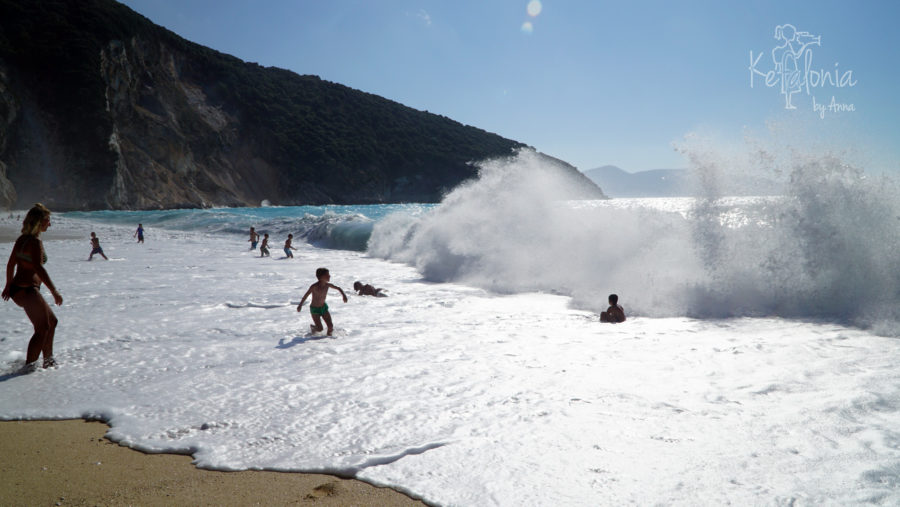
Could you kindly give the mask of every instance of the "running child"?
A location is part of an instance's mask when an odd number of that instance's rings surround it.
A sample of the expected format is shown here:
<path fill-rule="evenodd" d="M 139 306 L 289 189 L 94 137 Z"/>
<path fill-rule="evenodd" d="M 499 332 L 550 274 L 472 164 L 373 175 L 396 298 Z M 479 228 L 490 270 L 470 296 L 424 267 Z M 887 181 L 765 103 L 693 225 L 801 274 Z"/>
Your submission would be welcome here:
<path fill-rule="evenodd" d="M 144 230 L 141 223 L 140 222 L 138 227 L 133 235 L 133 237 L 137 237 L 137 242 L 140 243 L 144 243 Z"/>
<path fill-rule="evenodd" d="M 310 325 L 310 329 L 313 333 L 322 331 L 323 327 L 320 319 L 324 319 L 327 329 L 327 335 L 332 337 L 333 325 L 327 303 L 325 302 L 327 295 L 329 289 L 336 289 L 341 293 L 344 303 L 348 301 L 347 296 L 341 288 L 330 283 L 330 274 L 327 268 L 318 268 L 316 271 L 317 282 L 311 285 L 308 290 L 304 295 L 297 307 L 299 313 L 308 296 L 312 295 L 310 306 L 310 313 L 314 324 Z"/>
<path fill-rule="evenodd" d="M 94 254 L 98 254 L 102 256 L 105 260 L 109 260 L 104 254 L 99 242 L 99 238 L 97 238 L 95 232 L 91 232 L 91 238 L 92 250 L 88 260 L 91 261 Z"/>

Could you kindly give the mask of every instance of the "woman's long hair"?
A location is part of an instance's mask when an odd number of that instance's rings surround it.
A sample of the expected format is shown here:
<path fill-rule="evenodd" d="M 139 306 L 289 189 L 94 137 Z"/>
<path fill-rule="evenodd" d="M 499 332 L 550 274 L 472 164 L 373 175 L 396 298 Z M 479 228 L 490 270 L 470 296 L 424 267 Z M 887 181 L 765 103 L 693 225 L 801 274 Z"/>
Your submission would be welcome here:
<path fill-rule="evenodd" d="M 41 232 L 41 225 L 44 219 L 50 216 L 50 210 L 41 203 L 36 203 L 28 212 L 24 218 L 21 233 L 24 235 L 28 235 L 39 236 Z"/>

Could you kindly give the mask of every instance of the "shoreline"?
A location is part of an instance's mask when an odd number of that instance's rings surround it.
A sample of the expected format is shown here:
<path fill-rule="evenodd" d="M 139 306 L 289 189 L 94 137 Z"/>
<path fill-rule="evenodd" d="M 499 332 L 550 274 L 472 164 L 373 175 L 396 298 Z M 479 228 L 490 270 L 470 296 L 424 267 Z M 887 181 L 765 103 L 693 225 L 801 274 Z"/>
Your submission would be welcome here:
<path fill-rule="evenodd" d="M 14 243 L 21 233 L 21 224 L 8 224 L 0 222 L 0 243 Z M 84 234 L 76 234 L 68 231 L 54 230 L 49 230 L 41 235 L 41 239 L 47 241 L 64 240 L 84 238 Z"/>
<path fill-rule="evenodd" d="M 193 465 L 191 456 L 175 454 L 149 454 L 119 445 L 104 437 L 110 426 L 102 422 L 79 419 L 52 420 L 0 421 L 0 486 L 0 505 L 124 505 L 203 505 L 304 504 L 322 506 L 368 505 L 391 506 L 408 506 L 425 504 L 393 489 L 376 486 L 357 480 L 322 474 L 293 472 L 255 471 L 228 472 L 199 469 Z"/>

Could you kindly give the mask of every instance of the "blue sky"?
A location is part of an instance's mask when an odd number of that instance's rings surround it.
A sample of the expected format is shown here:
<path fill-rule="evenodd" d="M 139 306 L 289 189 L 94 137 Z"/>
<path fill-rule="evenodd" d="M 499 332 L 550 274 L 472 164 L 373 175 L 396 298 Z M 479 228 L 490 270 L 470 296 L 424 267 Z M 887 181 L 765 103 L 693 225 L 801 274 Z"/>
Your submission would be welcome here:
<path fill-rule="evenodd" d="M 518 140 L 585 170 L 612 163 L 630 171 L 686 167 L 686 161 L 672 147 L 691 132 L 726 143 L 737 143 L 747 134 L 765 138 L 774 129 L 781 140 L 853 153 L 851 161 L 874 171 L 900 171 L 900 67 L 897 63 L 900 50 L 900 1 L 837 2 L 831 1 L 571 1 L 465 0 L 267 0 L 263 2 L 232 0 L 125 0 L 124 4 L 185 38 L 251 62 L 311 74 Z M 790 111 L 779 83 L 768 87 L 762 74 L 774 69 L 775 28 L 786 23 L 819 38 L 819 44 L 808 47 L 812 71 L 852 78 L 853 86 L 815 86 L 792 95 Z M 751 50 L 759 59 L 752 89 L 750 83 Z M 833 96 L 836 105 L 853 106 L 854 111 L 830 111 Z M 814 109 L 813 100 L 826 106 L 823 117 Z"/>

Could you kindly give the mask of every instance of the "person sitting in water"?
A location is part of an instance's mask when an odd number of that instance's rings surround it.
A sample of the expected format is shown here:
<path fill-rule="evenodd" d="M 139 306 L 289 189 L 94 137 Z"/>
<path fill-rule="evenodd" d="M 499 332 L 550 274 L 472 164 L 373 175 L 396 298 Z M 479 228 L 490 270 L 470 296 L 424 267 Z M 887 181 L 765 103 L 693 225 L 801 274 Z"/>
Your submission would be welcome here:
<path fill-rule="evenodd" d="M 626 319 L 623 307 L 618 304 L 618 297 L 615 293 L 608 296 L 609 307 L 607 311 L 601 312 L 601 322 L 617 323 L 624 322 Z"/>
<path fill-rule="evenodd" d="M 364 284 L 360 281 L 356 281 L 353 286 L 354 290 L 361 296 L 387 297 L 387 294 L 383 293 L 384 289 L 380 288 L 376 288 L 369 284 Z"/>

